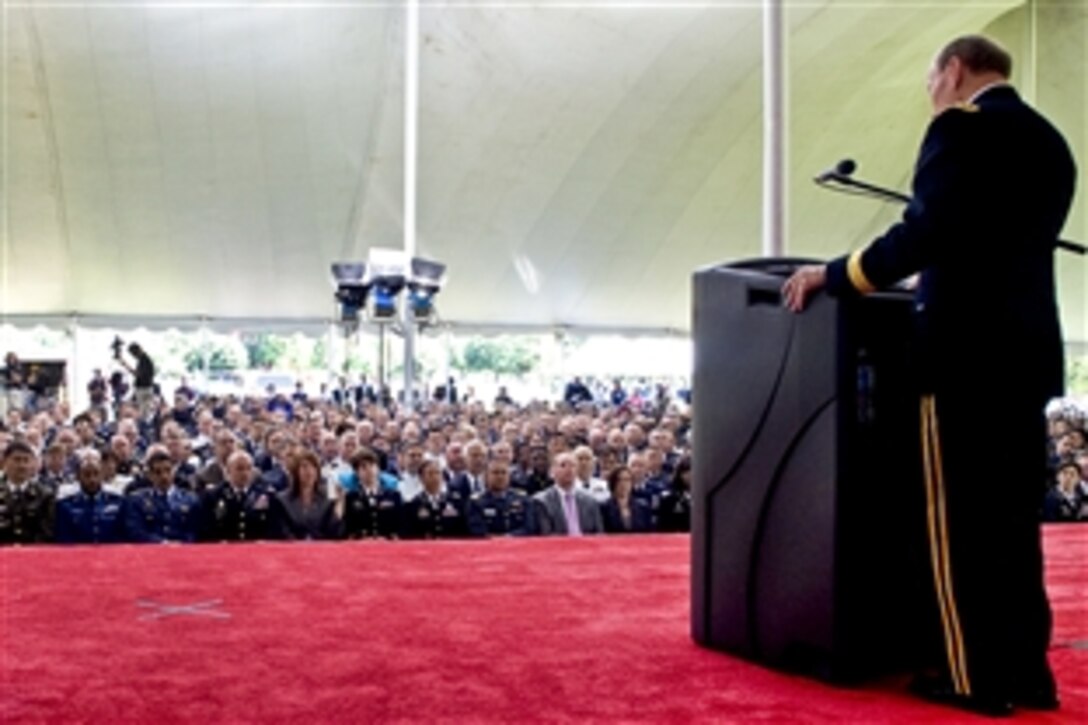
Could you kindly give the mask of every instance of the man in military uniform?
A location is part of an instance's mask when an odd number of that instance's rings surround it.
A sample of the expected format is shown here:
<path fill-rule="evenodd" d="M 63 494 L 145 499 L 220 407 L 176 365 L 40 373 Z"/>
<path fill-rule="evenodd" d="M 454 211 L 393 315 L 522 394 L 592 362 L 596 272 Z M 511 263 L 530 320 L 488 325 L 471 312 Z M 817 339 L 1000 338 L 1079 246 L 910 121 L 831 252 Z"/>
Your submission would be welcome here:
<path fill-rule="evenodd" d="M 197 494 L 174 485 L 174 463 L 168 452 L 157 450 L 150 454 L 146 466 L 150 486 L 139 489 L 129 495 L 126 500 L 126 528 L 129 539 L 135 543 L 196 542 L 201 523 L 201 506 Z"/>
<path fill-rule="evenodd" d="M 493 459 L 487 465 L 486 481 L 487 491 L 473 495 L 469 504 L 467 516 L 469 532 L 472 536 L 485 537 L 483 536 L 528 535 L 533 532 L 531 499 L 522 491 L 510 488 L 510 470 L 509 463 L 500 459 Z"/>
<path fill-rule="evenodd" d="M 357 477 L 359 486 L 346 494 L 344 510 L 344 525 L 347 539 L 371 538 L 396 538 L 399 534 L 401 502 L 399 491 L 381 486 L 378 456 L 367 447 L 354 453 L 351 463 Z"/>
<path fill-rule="evenodd" d="M 1069 148 L 1059 132 L 1010 87 L 1011 57 L 987 38 L 969 36 L 955 40 L 940 52 L 929 73 L 928 90 L 935 112 L 923 143 L 913 182 L 914 197 L 902 220 L 865 248 L 826 264 L 801 267 L 782 287 L 786 306 L 800 312 L 809 294 L 822 287 L 843 298 L 866 294 L 919 272 L 915 310 L 922 403 L 922 448 L 928 509 L 917 513 L 927 521 L 943 638 L 941 674 L 917 680 L 915 691 L 923 696 L 992 715 L 1008 715 L 1014 708 L 1057 709 L 1058 699 L 1047 655 L 1052 620 L 1044 584 L 1038 515 L 1039 491 L 1047 476 L 1045 403 L 1063 390 L 1063 351 L 1055 288 L 1053 255 L 1073 198 L 1076 170 Z M 997 368 L 980 367 L 978 352 L 996 344 L 1011 352 Z M 985 456 L 973 445 L 979 420 L 1000 422 L 987 428 Z"/>
<path fill-rule="evenodd" d="M 113 543 L 125 541 L 124 499 L 120 494 L 103 489 L 103 467 L 98 455 L 86 455 L 81 459 L 77 473 L 80 488 L 75 492 L 56 501 L 55 518 L 56 542 L 72 544 Z"/>
<path fill-rule="evenodd" d="M 423 490 L 404 506 L 402 533 L 405 538 L 430 539 L 462 537 L 468 532 L 463 508 L 443 488 L 442 472 L 438 462 L 427 459 L 420 465 L 419 473 Z"/>
<path fill-rule="evenodd" d="M 0 481 L 0 545 L 41 543 L 53 540 L 54 495 L 51 489 L 39 482 L 34 476 L 38 463 L 34 450 L 25 442 L 15 441 L 6 446 L 3 456 L 3 477 Z"/>
<path fill-rule="evenodd" d="M 269 528 L 273 491 L 257 474 L 252 458 L 244 451 L 239 450 L 232 452 L 227 460 L 226 480 L 205 492 L 202 503 L 205 519 L 204 538 L 213 541 L 238 541 L 257 540 L 270 538 Z"/>

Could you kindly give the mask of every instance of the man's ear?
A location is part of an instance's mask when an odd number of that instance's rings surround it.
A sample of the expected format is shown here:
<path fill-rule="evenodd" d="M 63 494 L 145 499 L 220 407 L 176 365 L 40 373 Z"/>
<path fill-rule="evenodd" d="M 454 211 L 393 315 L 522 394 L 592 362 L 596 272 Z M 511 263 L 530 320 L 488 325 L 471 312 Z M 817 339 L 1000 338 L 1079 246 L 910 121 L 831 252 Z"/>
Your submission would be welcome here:
<path fill-rule="evenodd" d="M 946 71 L 951 79 L 954 89 L 958 91 L 963 87 L 965 80 L 966 72 L 966 68 L 960 58 L 956 56 L 952 56 L 949 60 L 946 66 Z"/>

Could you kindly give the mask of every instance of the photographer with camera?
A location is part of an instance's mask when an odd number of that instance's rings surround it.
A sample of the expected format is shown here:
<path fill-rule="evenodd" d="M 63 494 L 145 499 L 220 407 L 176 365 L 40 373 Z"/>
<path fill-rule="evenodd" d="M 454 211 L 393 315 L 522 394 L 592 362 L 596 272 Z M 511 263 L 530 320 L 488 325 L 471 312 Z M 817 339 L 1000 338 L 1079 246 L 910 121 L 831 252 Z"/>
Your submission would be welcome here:
<path fill-rule="evenodd" d="M 24 367 L 15 352 L 8 352 L 4 359 L 4 366 L 0 371 L 0 411 L 5 419 L 8 411 L 16 411 L 23 412 L 26 384 Z"/>
<path fill-rule="evenodd" d="M 155 397 L 154 378 L 156 370 L 153 362 L 141 346 L 134 342 L 127 345 L 127 350 L 137 363 L 133 368 L 124 358 L 122 354 L 123 342 L 118 336 L 112 344 L 115 358 L 125 369 L 133 375 L 134 397 L 141 418 L 147 420 L 155 411 Z"/>

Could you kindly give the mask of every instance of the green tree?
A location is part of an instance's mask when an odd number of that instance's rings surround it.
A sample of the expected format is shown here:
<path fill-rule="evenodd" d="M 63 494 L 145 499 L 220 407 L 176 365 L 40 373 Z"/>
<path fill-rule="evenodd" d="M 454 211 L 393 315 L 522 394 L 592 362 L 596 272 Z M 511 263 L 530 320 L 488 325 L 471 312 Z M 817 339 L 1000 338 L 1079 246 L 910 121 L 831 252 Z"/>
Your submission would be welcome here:
<path fill-rule="evenodd" d="M 318 337 L 312 349 L 308 366 L 312 369 L 326 369 L 328 365 L 328 352 L 326 342 L 324 337 Z"/>
<path fill-rule="evenodd" d="M 524 375 L 534 370 L 539 359 L 538 353 L 519 341 L 506 339 L 474 339 L 466 343 L 460 360 L 455 360 L 454 367 L 470 372 L 480 372 L 489 371 L 498 376 L 503 374 Z"/>
<path fill-rule="evenodd" d="M 265 333 L 258 334 L 245 337 L 244 342 L 247 354 L 248 365 L 249 369 L 268 369 L 275 368 L 284 356 L 287 348 L 286 342 L 282 336 Z"/>
<path fill-rule="evenodd" d="M 190 373 L 199 371 L 206 360 L 208 371 L 218 371 L 235 370 L 241 368 L 246 358 L 246 349 L 236 341 L 226 338 L 210 340 L 202 346 L 186 350 L 183 357 L 185 370 Z"/>
<path fill-rule="evenodd" d="M 1067 378 L 1067 393 L 1075 395 L 1083 395 L 1088 394 L 1088 356 L 1082 356 L 1078 357 L 1069 357 L 1067 360 L 1066 370 Z"/>

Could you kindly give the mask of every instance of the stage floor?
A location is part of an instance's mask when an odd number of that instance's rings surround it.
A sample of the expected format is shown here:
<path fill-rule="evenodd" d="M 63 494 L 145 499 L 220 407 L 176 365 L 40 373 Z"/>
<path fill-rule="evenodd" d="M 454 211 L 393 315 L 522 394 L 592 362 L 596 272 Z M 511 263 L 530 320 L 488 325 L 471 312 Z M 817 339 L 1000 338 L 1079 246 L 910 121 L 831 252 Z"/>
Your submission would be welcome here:
<path fill-rule="evenodd" d="M 174 546 L 38 547 L 0 550 L 0 722 L 60 721 L 115 722 L 425 721 L 739 721 L 916 723 L 975 719 L 912 699 L 894 681 L 848 690 L 768 670 L 694 645 L 689 634 L 688 536 L 647 536 L 422 543 L 396 542 Z M 1017 715 L 1024 722 L 1088 722 L 1088 525 L 1047 530 L 1048 576 L 1056 623 L 1052 661 L 1061 685 L 1064 709 L 1054 716 Z"/>

